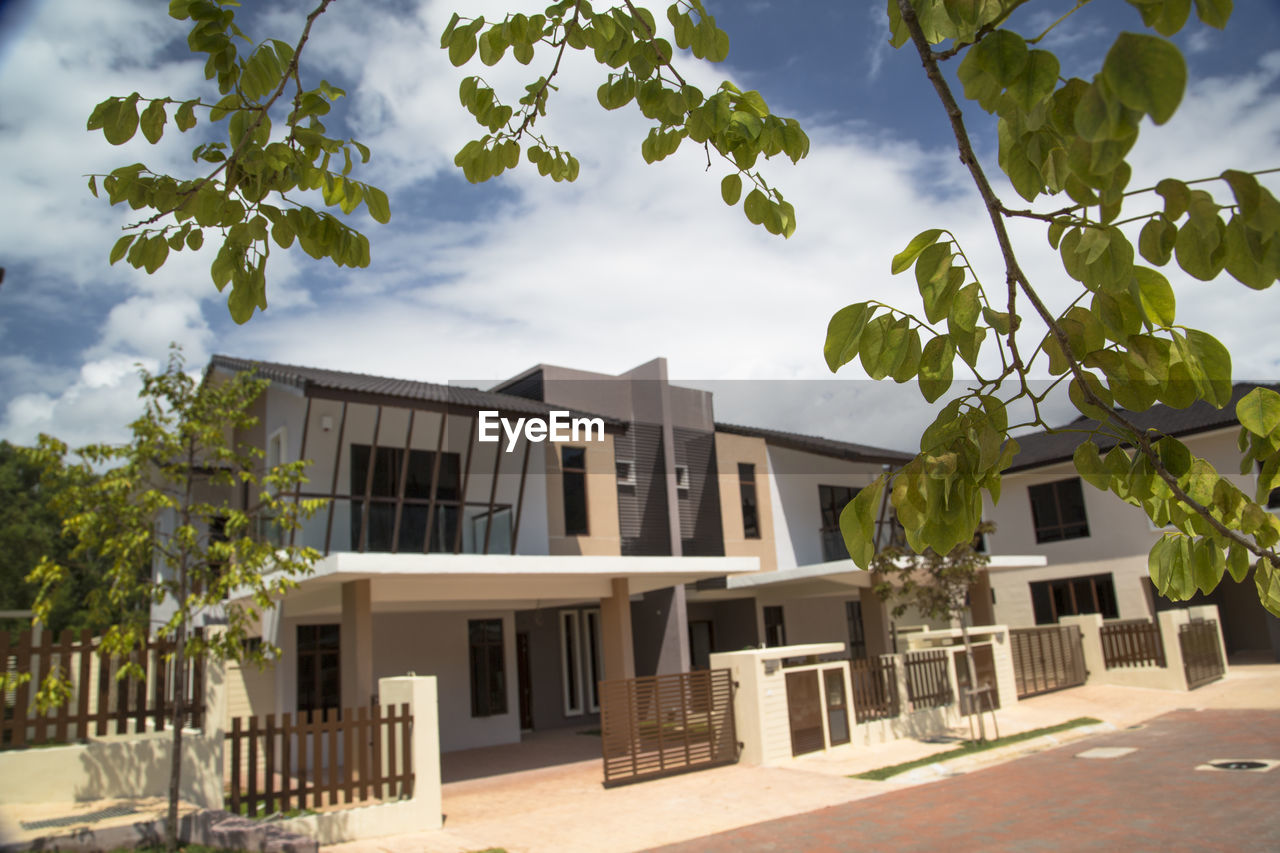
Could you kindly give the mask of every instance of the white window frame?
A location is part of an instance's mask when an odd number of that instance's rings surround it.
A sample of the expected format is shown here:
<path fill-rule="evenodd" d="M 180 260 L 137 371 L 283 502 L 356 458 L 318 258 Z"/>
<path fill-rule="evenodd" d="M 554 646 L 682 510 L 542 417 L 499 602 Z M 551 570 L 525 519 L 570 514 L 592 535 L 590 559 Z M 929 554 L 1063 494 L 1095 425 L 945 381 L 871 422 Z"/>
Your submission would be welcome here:
<path fill-rule="evenodd" d="M 616 465 L 623 465 L 627 466 L 627 472 L 625 476 L 619 476 L 616 483 L 621 486 L 632 486 L 636 485 L 635 468 L 635 464 L 633 460 L 623 459 L 615 459 Z"/>
<path fill-rule="evenodd" d="M 268 470 L 275 465 L 284 464 L 288 457 L 287 436 L 287 430 L 285 426 L 281 426 L 272 432 L 267 442 L 266 453 L 266 463 Z M 271 449 L 277 442 L 277 438 L 279 447 L 279 457 L 274 464 L 271 460 Z"/>
<path fill-rule="evenodd" d="M 581 636 L 585 653 L 581 658 L 586 684 L 586 706 L 589 713 L 600 713 L 600 708 L 598 683 L 604 674 L 602 646 L 600 610 L 596 608 L 582 611 L 584 629 Z M 594 669 L 596 678 L 590 677 Z M 585 629 L 591 625 L 591 632 Z"/>
<path fill-rule="evenodd" d="M 689 466 L 684 464 L 676 464 L 674 467 L 674 472 L 677 490 L 682 491 L 688 491 L 690 487 Z"/>
<path fill-rule="evenodd" d="M 584 697 L 582 673 L 582 656 L 581 627 L 578 610 L 560 610 L 559 615 L 560 653 L 560 665 L 562 677 L 562 692 L 564 716 L 568 717 L 581 716 L 584 712 Z M 570 650 L 573 654 L 573 664 L 571 673 L 568 658 Z M 571 685 L 576 688 L 576 694 L 571 692 Z M 577 698 L 576 704 L 571 701 L 575 694 Z M 566 625 L 571 626 L 571 630 L 566 630 Z M 568 638 L 571 632 L 574 639 Z"/>

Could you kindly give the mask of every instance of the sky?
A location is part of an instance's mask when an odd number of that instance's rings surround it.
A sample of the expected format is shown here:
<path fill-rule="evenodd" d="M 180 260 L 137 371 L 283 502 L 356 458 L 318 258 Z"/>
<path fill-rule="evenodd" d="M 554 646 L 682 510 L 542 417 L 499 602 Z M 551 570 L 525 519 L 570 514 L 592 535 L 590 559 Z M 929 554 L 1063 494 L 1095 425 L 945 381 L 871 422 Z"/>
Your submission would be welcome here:
<path fill-rule="evenodd" d="M 133 213 L 89 196 L 85 176 L 135 161 L 190 176 L 192 140 L 168 130 L 157 147 L 139 137 L 118 149 L 84 127 L 94 103 L 113 95 L 187 98 L 210 90 L 185 44 L 186 29 L 153 0 L 0 0 L 0 194 L 5 206 L 0 242 L 0 438 L 26 444 L 45 431 L 73 444 L 122 440 L 138 411 L 136 365 L 156 368 L 177 341 L 194 370 L 214 353 L 438 382 L 490 385 L 541 362 L 616 374 L 661 355 L 674 381 L 715 391 L 717 418 L 913 451 L 931 410 L 913 387 L 869 382 L 854 364 L 832 377 L 821 358 L 827 321 L 843 305 L 872 298 L 913 310 L 919 305 L 912 276 L 890 276 L 890 258 L 924 227 L 950 228 L 987 283 L 1004 279 L 983 209 L 955 154 L 946 118 L 912 52 L 889 47 L 882 2 L 706 2 L 732 40 L 729 58 L 719 66 L 682 56 L 685 75 L 709 94 L 723 79 L 761 92 L 775 113 L 800 119 L 813 144 L 807 160 L 765 163 L 766 177 L 796 206 L 799 228 L 789 241 L 769 235 L 719 200 L 719 180 L 729 170 L 689 143 L 661 164 L 645 165 L 639 151 L 648 124 L 634 108 L 605 113 L 594 98 L 605 71 L 584 54 L 567 60 L 541 131 L 582 162 L 577 182 L 555 184 L 523 165 L 484 185 L 470 186 L 452 163 L 453 153 L 482 132 L 456 100 L 460 80 L 481 70 L 509 104 L 553 61 L 541 50 L 530 65 L 452 67 L 437 42 L 453 10 L 499 17 L 520 2 L 339 0 L 318 20 L 304 56 L 305 83 L 326 79 L 349 92 L 335 104 L 329 131 L 358 138 L 373 150 L 373 160 L 354 175 L 388 192 L 393 220 L 381 227 L 360 211 L 350 221 L 371 239 L 372 265 L 342 270 L 295 251 L 273 252 L 268 269 L 268 311 L 237 327 L 208 275 L 212 252 L 174 254 L 156 275 L 106 263 L 108 252 Z M 1177 38 L 1193 79 L 1176 117 L 1162 128 L 1143 125 L 1131 185 L 1280 166 L 1280 5 L 1241 2 L 1224 33 L 1191 22 Z M 1280 300 L 1223 278 L 1207 285 L 1165 268 L 1178 291 L 1180 322 L 1210 331 L 1232 348 L 1237 378 L 1280 378 Z M 1091 3 L 1045 40 L 1071 73 L 1094 74 L 1116 29 L 1143 30 L 1137 10 L 1115 1 Z M 1018 222 L 1013 234 L 1024 269 L 1058 308 L 1075 296 L 1041 230 Z M 248 2 L 237 18 L 252 37 L 296 41 L 308 4 Z M 1043 0 L 1020 11 L 1012 26 L 1030 36 L 1075 4 L 1069 0 Z M 977 145 L 995 177 L 994 123 L 973 105 L 965 113 Z"/>

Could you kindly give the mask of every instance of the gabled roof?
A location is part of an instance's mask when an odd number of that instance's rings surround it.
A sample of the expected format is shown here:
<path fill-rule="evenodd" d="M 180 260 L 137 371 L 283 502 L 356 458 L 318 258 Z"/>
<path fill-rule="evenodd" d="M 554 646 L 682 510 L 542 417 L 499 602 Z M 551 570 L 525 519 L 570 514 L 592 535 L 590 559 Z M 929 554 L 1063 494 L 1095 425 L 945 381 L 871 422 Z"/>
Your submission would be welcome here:
<path fill-rule="evenodd" d="M 1230 402 L 1220 410 L 1202 400 L 1182 409 L 1176 409 L 1161 403 L 1143 412 L 1119 411 L 1130 421 L 1141 428 L 1173 436 L 1182 436 L 1236 426 L 1235 407 L 1240 398 L 1259 385 L 1280 391 L 1280 386 L 1254 382 L 1234 383 Z M 1020 450 L 1008 471 L 1013 472 L 1070 460 L 1077 446 L 1090 437 L 1090 433 L 1100 425 L 1096 420 L 1082 416 L 1058 429 L 1067 431 L 1053 432 L 1045 431 L 1016 437 Z M 1117 443 L 1113 438 L 1100 434 L 1092 438 L 1104 452 Z"/>
<path fill-rule="evenodd" d="M 448 385 L 239 358 L 223 355 L 213 355 L 209 366 L 235 372 L 256 371 L 257 375 L 277 383 L 292 386 L 312 397 L 316 391 L 384 398 L 433 403 L 479 410 L 496 410 L 513 414 L 545 416 L 553 410 L 562 411 L 566 408 L 554 406 L 520 396 L 462 386 Z M 616 419 L 584 412 L 573 412 L 578 416 L 601 417 L 608 426 L 625 426 Z"/>
<path fill-rule="evenodd" d="M 864 462 L 900 466 L 910 461 L 914 456 L 899 451 L 790 432 L 716 422 L 714 429 L 718 432 L 761 438 L 768 444 L 779 447 L 857 462 Z"/>

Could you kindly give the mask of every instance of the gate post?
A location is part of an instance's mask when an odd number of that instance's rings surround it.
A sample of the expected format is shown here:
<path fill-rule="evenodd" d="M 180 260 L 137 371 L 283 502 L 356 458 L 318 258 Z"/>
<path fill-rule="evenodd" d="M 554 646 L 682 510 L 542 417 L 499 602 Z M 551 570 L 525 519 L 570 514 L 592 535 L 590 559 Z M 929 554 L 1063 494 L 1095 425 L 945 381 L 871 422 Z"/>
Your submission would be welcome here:
<path fill-rule="evenodd" d="M 384 834 L 441 828 L 443 824 L 439 737 L 437 679 L 433 676 L 382 677 L 378 682 L 379 702 L 384 705 L 409 704 L 413 720 L 412 728 L 413 794 L 410 800 L 415 818 L 413 826 L 390 829 Z"/>

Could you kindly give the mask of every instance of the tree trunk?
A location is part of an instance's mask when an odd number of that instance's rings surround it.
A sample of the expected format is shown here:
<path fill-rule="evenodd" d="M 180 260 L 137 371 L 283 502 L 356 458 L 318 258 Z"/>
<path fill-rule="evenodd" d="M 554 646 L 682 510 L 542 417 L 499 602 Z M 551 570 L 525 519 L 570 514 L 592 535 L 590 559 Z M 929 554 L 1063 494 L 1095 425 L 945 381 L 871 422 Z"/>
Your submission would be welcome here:
<path fill-rule="evenodd" d="M 185 647 L 186 635 L 186 625 L 184 620 L 179 626 L 174 655 L 174 674 L 175 692 L 173 704 L 173 738 L 169 787 L 169 799 L 165 838 L 167 851 L 176 851 L 178 847 L 178 811 L 182 758 L 182 729 L 185 721 L 186 663 Z"/>
<path fill-rule="evenodd" d="M 964 611 L 960 610 L 960 618 L 962 637 L 965 650 L 969 684 L 969 689 L 973 690 L 978 687 L 974 655 Z M 986 741 L 984 720 L 980 708 L 977 713 L 979 740 L 984 742 Z M 973 693 L 969 695 L 969 708 L 971 715 L 974 711 L 976 706 L 976 697 Z"/>

